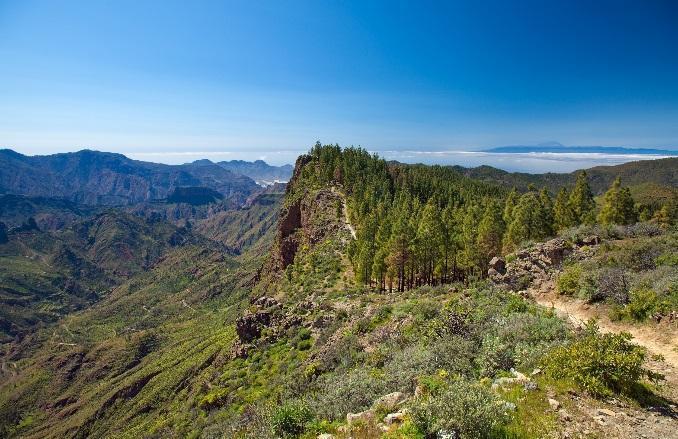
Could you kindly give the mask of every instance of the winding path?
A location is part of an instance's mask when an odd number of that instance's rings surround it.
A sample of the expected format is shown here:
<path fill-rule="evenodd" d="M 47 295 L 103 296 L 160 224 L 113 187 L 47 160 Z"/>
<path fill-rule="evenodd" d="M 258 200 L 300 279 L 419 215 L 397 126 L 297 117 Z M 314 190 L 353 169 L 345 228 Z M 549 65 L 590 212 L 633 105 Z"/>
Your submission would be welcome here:
<path fill-rule="evenodd" d="M 596 318 L 601 332 L 608 333 L 626 332 L 631 334 L 635 343 L 644 347 L 652 354 L 658 354 L 663 356 L 666 363 L 674 368 L 678 368 L 678 331 L 652 326 L 611 321 L 605 313 L 599 313 L 595 306 L 588 305 L 584 302 L 579 300 L 560 297 L 553 293 L 547 294 L 533 294 L 532 296 L 537 303 L 543 306 L 554 309 L 559 316 L 567 319 L 575 325 L 580 326 L 592 318 Z"/>

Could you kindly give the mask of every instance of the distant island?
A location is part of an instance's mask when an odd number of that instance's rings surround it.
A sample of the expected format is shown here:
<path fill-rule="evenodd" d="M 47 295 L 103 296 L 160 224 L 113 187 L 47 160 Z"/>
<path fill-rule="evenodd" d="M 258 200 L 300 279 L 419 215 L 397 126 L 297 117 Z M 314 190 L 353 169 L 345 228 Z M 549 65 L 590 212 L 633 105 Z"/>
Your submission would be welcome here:
<path fill-rule="evenodd" d="M 632 154 L 651 155 L 678 156 L 678 150 L 651 149 L 643 148 L 610 147 L 600 146 L 566 146 L 558 144 L 551 144 L 547 145 L 523 146 L 508 146 L 496 147 L 483 150 L 480 152 L 497 153 L 594 153 L 615 154 L 628 155 Z"/>

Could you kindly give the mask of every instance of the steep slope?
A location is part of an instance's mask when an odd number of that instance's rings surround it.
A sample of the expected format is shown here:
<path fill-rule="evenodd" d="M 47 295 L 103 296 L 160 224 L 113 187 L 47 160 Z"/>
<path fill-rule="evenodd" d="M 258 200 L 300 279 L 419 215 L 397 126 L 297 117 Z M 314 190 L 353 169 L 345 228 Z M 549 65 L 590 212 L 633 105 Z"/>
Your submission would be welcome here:
<path fill-rule="evenodd" d="M 125 205 L 144 201 L 166 199 L 176 187 L 201 186 L 212 189 L 227 197 L 236 197 L 243 200 L 259 187 L 252 179 L 229 171 L 213 163 L 198 163 L 175 166 L 157 164 L 132 160 L 120 154 L 107 153 L 85 150 L 74 153 L 58 154 L 46 156 L 25 156 L 10 150 L 0 150 L 0 193 L 34 196 L 65 198 L 76 203 L 95 205 Z"/>
<path fill-rule="evenodd" d="M 0 333 L 4 343 L 13 337 L 24 336 L 37 326 L 52 322 L 67 314 L 90 306 L 108 293 L 111 288 L 134 275 L 149 269 L 171 248 L 200 243 L 201 239 L 188 231 L 161 221 L 146 221 L 138 217 L 116 211 L 109 211 L 76 223 L 61 231 L 42 231 L 38 228 L 25 227 L 12 229 L 8 232 L 7 242 L 0 244 Z"/>
<path fill-rule="evenodd" d="M 257 195 L 244 206 L 240 208 L 217 212 L 202 220 L 197 222 L 193 230 L 208 238 L 222 243 L 228 247 L 240 252 L 254 245 L 260 249 L 269 249 L 272 240 L 266 237 L 273 234 L 268 232 L 275 228 L 278 218 L 278 214 L 283 197 L 282 193 L 267 193 Z"/>
<path fill-rule="evenodd" d="M 171 432 L 177 437 L 190 426 L 184 423 L 191 418 L 196 394 L 202 391 L 206 379 L 215 373 L 228 356 L 228 350 L 233 338 L 231 306 L 242 300 L 243 287 L 253 270 L 239 265 L 219 251 L 201 246 L 188 246 L 171 251 L 151 270 L 135 277 L 116 288 L 95 306 L 66 318 L 56 328 L 38 332 L 21 344 L 8 347 L 2 364 L 10 364 L 0 386 L 0 424 L 4 435 L 14 431 L 25 437 L 135 437 L 156 435 L 167 437 L 162 431 Z M 19 428 L 8 428 L 21 423 Z"/>
<path fill-rule="evenodd" d="M 19 195 L 0 195 L 0 221 L 6 224 L 8 228 L 18 227 L 30 219 L 34 219 L 41 230 L 58 230 L 94 213 L 96 210 L 89 206 L 80 205 L 63 199 L 59 199 L 42 197 L 30 197 Z"/>

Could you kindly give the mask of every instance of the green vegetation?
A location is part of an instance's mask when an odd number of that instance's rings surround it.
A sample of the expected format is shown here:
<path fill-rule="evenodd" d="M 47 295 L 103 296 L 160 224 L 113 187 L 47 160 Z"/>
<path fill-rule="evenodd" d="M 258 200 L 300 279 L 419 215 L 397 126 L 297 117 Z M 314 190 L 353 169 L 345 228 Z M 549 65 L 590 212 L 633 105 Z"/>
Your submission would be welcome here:
<path fill-rule="evenodd" d="M 237 210 L 223 210 L 180 228 L 140 207 L 136 216 L 117 209 L 76 219 L 61 231 L 46 231 L 36 222 L 4 229 L 7 240 L 0 244 L 1 329 L 8 322 L 35 326 L 28 337 L 11 340 L 7 331 L 0 367 L 0 437 L 151 437 L 316 438 L 320 433 L 367 438 L 425 438 L 444 434 L 470 438 L 531 438 L 552 436 L 558 427 L 557 415 L 546 400 L 574 389 L 599 397 L 637 398 L 638 388 L 660 377 L 645 370 L 646 353 L 622 335 L 601 335 L 592 328 L 577 333 L 553 313 L 484 279 L 490 257 L 561 232 L 572 243 L 593 234 L 609 240 L 586 261 L 570 260 L 557 282 L 560 293 L 608 303 L 619 318 L 642 319 L 666 315 L 676 309 L 677 240 L 671 203 L 653 207 L 646 222 L 622 226 L 617 206 L 631 206 L 615 182 L 603 206 L 605 226 L 591 224 L 597 213 L 590 181 L 583 172 L 560 192 L 527 187 L 516 190 L 464 176 L 455 168 L 388 163 L 361 149 L 317 145 L 303 158 L 286 195 L 264 192 Z M 276 231 L 279 207 L 294 211 Z M 389 413 L 399 417 L 383 431 L 379 425 Z M 375 403 L 382 397 L 400 392 L 397 402 Z M 276 272 L 281 255 L 293 259 Z M 358 236 L 354 240 L 346 216 Z M 163 205 L 162 209 L 187 208 Z"/>
<path fill-rule="evenodd" d="M 615 320 L 624 319 L 642 321 L 652 317 L 659 320 L 678 311 L 678 266 L 675 262 L 675 249 L 678 244 L 678 233 L 671 231 L 664 232 L 656 226 L 639 224 L 626 227 L 618 227 L 596 230 L 602 235 L 618 239 L 605 242 L 595 256 L 583 262 L 572 261 L 563 271 L 557 279 L 557 289 L 560 294 L 573 296 L 592 302 L 602 302 L 610 305 L 610 317 Z"/>
<path fill-rule="evenodd" d="M 630 343 L 631 336 L 625 333 L 615 334 L 600 334 L 595 322 L 589 322 L 586 327 L 582 336 L 563 346 L 557 348 L 545 359 L 545 366 L 548 373 L 557 378 L 562 378 L 571 380 L 592 394 L 598 396 L 608 396 L 614 393 L 621 393 L 632 394 L 635 387 L 639 385 L 642 379 L 646 377 L 654 381 L 661 380 L 662 376 L 644 369 L 645 349 Z"/>
<path fill-rule="evenodd" d="M 469 382 L 463 379 L 454 380 L 432 395 L 424 402 L 415 406 L 413 413 L 413 421 L 419 431 L 427 437 L 434 437 L 443 434 L 453 435 L 463 439 L 476 439 L 499 437 L 498 430 L 510 420 L 505 403 L 499 399 L 497 395 L 488 388 L 479 383 Z"/>

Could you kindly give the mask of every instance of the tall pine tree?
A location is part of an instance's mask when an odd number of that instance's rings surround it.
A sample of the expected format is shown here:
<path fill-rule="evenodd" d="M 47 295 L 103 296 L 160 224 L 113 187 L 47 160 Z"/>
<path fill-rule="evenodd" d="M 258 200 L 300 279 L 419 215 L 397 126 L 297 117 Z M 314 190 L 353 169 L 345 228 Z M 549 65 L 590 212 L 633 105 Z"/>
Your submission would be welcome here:
<path fill-rule="evenodd" d="M 637 217 L 634 206 L 634 202 L 629 189 L 621 186 L 621 180 L 618 176 L 614 181 L 604 197 L 604 204 L 598 216 L 598 221 L 602 224 L 606 225 L 615 224 L 630 224 L 636 221 Z"/>
<path fill-rule="evenodd" d="M 594 222 L 595 218 L 594 214 L 595 204 L 593 194 L 588 182 L 588 178 L 585 171 L 581 171 L 577 176 L 575 186 L 570 194 L 569 201 L 570 209 L 572 213 L 574 224 L 590 224 Z"/>

